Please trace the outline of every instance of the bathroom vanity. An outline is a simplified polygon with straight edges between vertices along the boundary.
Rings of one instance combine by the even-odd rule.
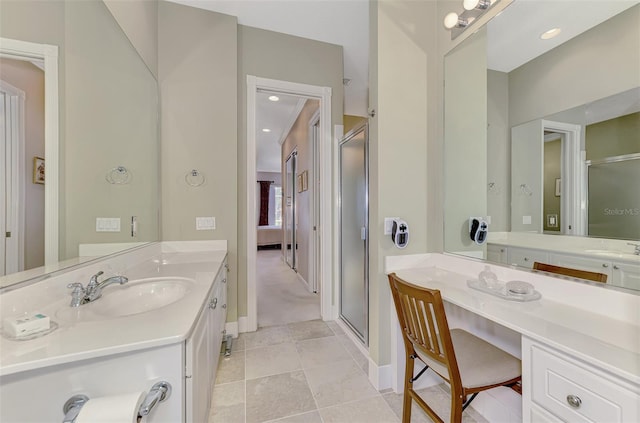
[[[581,421],[616,422],[640,422],[640,346],[640,295],[619,289],[560,279],[526,271],[484,263],[480,261],[443,254],[422,254],[386,258],[386,273],[396,272],[399,277],[414,284],[440,290],[445,303],[450,327],[460,327],[485,339],[522,360],[522,397],[508,389],[498,388],[481,393],[473,403],[474,408],[490,421],[556,422]],[[526,302],[510,301],[470,288],[467,281],[476,280],[481,271],[492,271],[502,283],[514,280],[529,282],[541,295],[540,299]],[[396,392],[402,392],[404,368],[404,348],[395,312],[392,308],[392,384]],[[426,384],[442,382],[435,377],[417,381]]]
[[[171,395],[153,408],[145,422],[196,422],[207,421],[226,317],[227,270],[225,241],[157,242],[156,243],[108,257],[0,295],[2,318],[36,312],[47,314],[58,327],[48,334],[28,340],[9,339],[4,332],[0,340],[0,422],[28,422],[63,421],[63,404],[73,395],[83,394],[91,398],[147,391],[157,382],[166,380],[171,386]],[[70,307],[71,296],[67,284],[78,282],[85,283],[99,271],[104,271],[104,276],[123,275],[128,276],[128,283],[105,287],[101,298],[78,307]]]
[[[557,235],[553,236],[553,242],[549,242],[549,235],[530,233],[503,232],[490,234],[487,246],[487,260],[494,263],[508,264],[531,269],[534,262],[544,263],[606,274],[608,284],[631,289],[640,290],[640,255],[635,254],[633,245],[628,245],[629,241],[598,238],[591,238]]]

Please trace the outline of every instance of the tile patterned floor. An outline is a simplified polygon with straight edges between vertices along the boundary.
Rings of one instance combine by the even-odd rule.
[[[402,411],[402,396],[391,392],[382,394],[375,390],[368,380],[367,373],[368,361],[336,323],[316,320],[262,328],[253,333],[242,334],[234,343],[232,357],[221,357],[212,398],[212,406],[209,423],[380,423],[400,422]],[[431,387],[420,392],[441,416],[448,420],[449,397],[442,387]],[[470,407],[464,414],[463,423],[487,422]],[[412,412],[412,422],[428,422],[432,421],[415,405]]]

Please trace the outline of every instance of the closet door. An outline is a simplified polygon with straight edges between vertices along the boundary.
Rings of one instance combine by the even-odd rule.
[[[361,339],[366,345],[368,341],[368,145],[368,137],[367,126],[365,125],[349,133],[341,142],[339,162],[340,170],[340,316]]]
[[[296,237],[296,227],[295,223],[296,219],[295,213],[296,209],[296,167],[297,151],[293,151],[286,161],[285,190],[285,258],[286,262],[292,269],[296,270],[296,259],[295,255]]]

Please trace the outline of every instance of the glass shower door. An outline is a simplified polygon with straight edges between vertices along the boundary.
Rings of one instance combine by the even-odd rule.
[[[340,316],[362,340],[366,344],[368,344],[368,163],[368,137],[367,126],[365,125],[347,134],[341,143],[339,160],[340,172]]]

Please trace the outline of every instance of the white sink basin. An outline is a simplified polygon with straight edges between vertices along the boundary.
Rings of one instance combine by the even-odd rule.
[[[193,288],[194,280],[186,278],[172,277],[157,277],[130,281],[123,285],[112,285],[103,290],[102,297],[90,304],[91,311],[96,314],[107,317],[117,317],[128,316],[147,312],[167,306],[180,300]]]

